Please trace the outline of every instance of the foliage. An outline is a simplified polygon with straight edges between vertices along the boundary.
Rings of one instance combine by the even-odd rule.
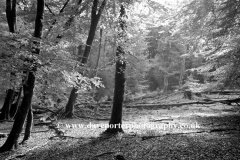
[[[126,94],[135,94],[144,92],[150,90],[163,89],[164,83],[164,76],[169,76],[169,89],[173,90],[179,83],[183,57],[186,56],[185,67],[186,70],[184,78],[187,86],[196,91],[202,90],[222,88],[223,86],[236,87],[240,85],[239,76],[239,24],[239,14],[236,6],[240,5],[239,1],[235,0],[204,0],[200,1],[196,0],[187,0],[182,3],[178,3],[175,7],[168,4],[158,3],[154,1],[115,1],[111,1],[107,4],[107,8],[103,13],[100,24],[97,29],[96,36],[91,48],[90,61],[87,66],[81,66],[79,60],[82,55],[80,48],[85,46],[90,24],[90,14],[89,14],[91,3],[84,1],[80,4],[76,1],[47,1],[46,6],[46,12],[44,21],[45,27],[43,39],[39,40],[33,38],[32,34],[36,7],[35,2],[26,0],[18,2],[16,33],[14,34],[8,32],[8,26],[6,22],[4,3],[0,9],[1,13],[0,25],[2,29],[0,32],[0,43],[1,47],[0,54],[0,79],[0,88],[2,92],[11,87],[18,88],[22,85],[23,71],[30,70],[32,64],[38,66],[35,96],[36,101],[41,101],[42,97],[49,98],[56,102],[59,98],[65,101],[69,91],[69,87],[75,86],[80,89],[81,94],[88,92],[90,97],[94,95],[90,92],[95,92],[95,99],[101,99],[102,97],[111,96],[113,91],[113,74],[115,58],[116,44],[117,13],[121,2],[125,3],[128,14],[126,38],[127,42],[124,47],[129,51],[126,56],[127,64],[126,77],[127,75],[126,90]],[[101,27],[103,31],[101,54],[97,74],[101,79],[95,77],[96,70],[95,69],[99,44],[99,31]],[[31,52],[34,41],[41,41],[41,54],[38,56],[33,56]],[[14,73],[13,77],[10,73]]]
[[[189,41],[192,41],[193,46],[192,50],[195,55],[202,55],[206,62],[198,68],[195,69],[205,77],[206,83],[207,88],[216,89],[231,87],[234,88],[239,87],[238,72],[239,61],[238,60],[238,53],[239,31],[238,26],[239,14],[236,6],[240,6],[238,1],[232,1],[228,0],[224,1],[217,1],[213,0],[209,1],[205,0],[203,1],[199,1],[193,0],[182,9],[180,16],[181,20],[178,25],[181,29],[181,33],[188,37]],[[212,84],[212,86],[207,84],[208,83]]]

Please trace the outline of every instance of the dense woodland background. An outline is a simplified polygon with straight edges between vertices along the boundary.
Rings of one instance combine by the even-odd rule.
[[[27,116],[28,122],[32,122],[31,111],[36,112],[42,108],[58,111],[54,116],[59,117],[74,117],[74,106],[101,103],[108,101],[113,102],[113,108],[110,123],[116,124],[121,121],[122,111],[122,102],[130,102],[142,97],[156,94],[165,95],[177,92],[187,93],[187,98],[191,98],[191,94],[197,94],[222,90],[239,90],[239,67],[240,63],[239,44],[240,40],[239,33],[239,13],[240,2],[236,0],[193,0],[165,1],[157,2],[153,0],[62,0],[0,0],[0,82],[1,120],[16,120],[16,130],[12,130],[12,144],[1,147],[2,151],[12,148],[18,139],[17,133],[21,133],[23,124]],[[115,115],[119,115],[117,119],[113,119]],[[23,140],[28,140],[28,134]]]

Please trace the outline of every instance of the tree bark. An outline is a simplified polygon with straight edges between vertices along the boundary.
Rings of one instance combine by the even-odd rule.
[[[32,106],[30,106],[27,117],[27,123],[26,124],[24,137],[22,142],[20,143],[23,144],[28,140],[29,140],[30,136],[31,136],[31,132],[33,123],[33,115]]]
[[[28,74],[26,81],[23,85],[23,92],[24,94],[21,106],[20,106],[18,111],[11,131],[7,139],[3,145],[0,149],[0,152],[8,151],[18,146],[18,139],[22,131],[23,126],[28,112],[31,106],[31,104],[35,80],[35,75],[37,68],[35,65],[31,70],[27,71],[27,76]],[[37,0],[37,13],[35,22],[35,26],[34,37],[39,38],[41,38],[42,32],[43,23],[44,5],[44,0]],[[32,52],[37,54],[41,53],[39,48],[35,48]],[[36,44],[40,45],[40,43],[36,41]]]
[[[113,104],[110,122],[109,123],[109,127],[106,131],[106,133],[114,133],[123,132],[121,125],[122,125],[122,109],[124,98],[125,81],[126,81],[125,75],[126,65],[126,60],[124,59],[125,53],[125,51],[123,47],[124,44],[118,43],[118,45],[116,53],[116,61],[115,80],[115,84],[114,95]],[[118,22],[119,24],[120,30],[118,34],[118,40],[119,42],[123,42],[125,37],[126,31],[126,20],[123,18],[126,18],[126,14],[125,9],[123,5],[121,5],[120,14]]]
[[[75,88],[73,88],[70,95],[69,99],[65,108],[64,117],[71,118],[72,118],[72,117],[74,113],[74,106],[78,93],[77,94],[77,89]]]
[[[16,21],[16,0],[6,0],[6,15],[9,28],[9,30],[11,33],[15,33]]]
[[[98,8],[98,4],[99,0],[94,0],[93,3],[91,15],[91,22],[90,29],[87,40],[85,48],[83,55],[81,59],[81,63],[84,65],[87,64],[88,58],[91,50],[92,44],[94,39],[97,26],[102,13],[107,1],[108,0],[104,0],[101,5],[99,9],[96,8]],[[73,87],[69,98],[67,104],[65,108],[65,114],[67,114],[71,109],[73,112],[73,109],[75,102],[77,98],[77,88],[75,87]],[[73,115],[73,113],[68,113],[71,115]]]

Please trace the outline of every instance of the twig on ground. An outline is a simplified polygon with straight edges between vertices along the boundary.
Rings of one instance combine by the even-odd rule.
[[[155,119],[149,121],[151,122],[164,121],[172,121],[174,120],[170,118],[168,119]]]
[[[111,151],[110,152],[106,152],[99,154],[93,157],[96,157],[94,158],[100,157],[105,155],[114,154],[116,152]]]
[[[49,137],[49,140],[51,140],[57,137],[61,139],[71,138],[76,139],[85,139],[81,137],[77,137],[67,136],[61,136],[57,135],[55,136]]]

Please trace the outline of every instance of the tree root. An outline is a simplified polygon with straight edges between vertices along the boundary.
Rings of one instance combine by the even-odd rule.
[[[7,136],[10,134],[5,133],[0,133],[0,139],[3,138],[9,137]]]
[[[235,98],[237,99],[230,99],[214,100],[208,99],[204,101],[197,101],[181,103],[169,104],[145,104],[129,105],[125,105],[126,108],[133,108],[150,109],[158,109],[160,108],[165,109],[169,109],[176,106],[176,107],[185,105],[200,104],[208,104],[221,103],[229,105],[231,105],[231,103],[236,103],[238,105],[239,102],[240,104],[240,98]]]

